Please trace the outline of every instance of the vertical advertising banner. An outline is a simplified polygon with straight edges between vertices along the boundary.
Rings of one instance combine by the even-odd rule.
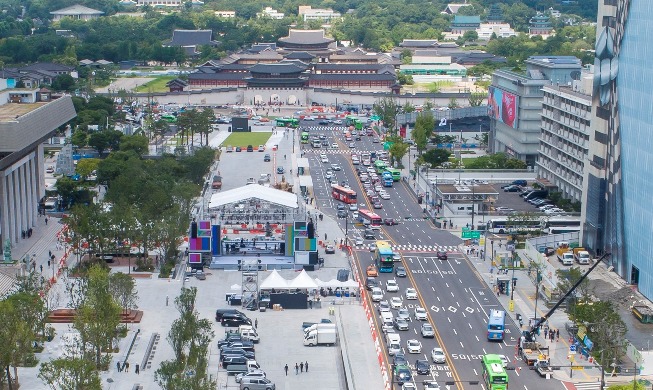
[[[492,86],[490,86],[489,89],[488,103],[490,112],[489,113],[489,117],[496,119],[513,128],[517,128],[518,119],[517,115],[518,97],[513,94]]]

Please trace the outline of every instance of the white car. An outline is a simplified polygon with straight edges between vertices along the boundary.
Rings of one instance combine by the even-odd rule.
[[[371,174],[376,173],[375,168],[372,167],[368,167],[367,170],[367,172]]]
[[[353,211],[352,214],[351,213],[353,219],[358,219],[359,215],[358,211]]]
[[[356,237],[355,241],[355,245],[358,246],[360,246],[364,244],[364,241],[362,237]]]
[[[321,162],[327,164],[329,163],[329,161],[326,155],[321,155]]]
[[[328,180],[333,178],[333,172],[331,170],[327,170],[325,174],[325,178]]]
[[[505,369],[506,368],[509,362],[509,359],[504,355],[498,355],[499,359],[502,361],[502,365]]]
[[[401,298],[399,297],[392,297],[390,301],[390,305],[392,309],[398,309],[402,307],[403,306],[403,302]]]
[[[349,209],[350,211],[354,211],[358,210],[358,205],[355,203],[353,203],[349,205]]]
[[[383,291],[378,287],[373,287],[371,291],[371,297],[373,302],[380,302],[383,298]]]
[[[431,353],[431,357],[434,363],[444,364],[446,361],[446,356],[441,348],[434,348]]]
[[[374,186],[375,193],[376,191],[377,193],[381,191],[382,191],[382,187],[379,185],[378,185]]]
[[[390,199],[390,195],[385,191],[380,191],[379,193],[379,197],[385,200]]]
[[[384,300],[382,301],[380,301],[379,304],[378,308],[379,314],[381,314],[385,312],[390,312],[391,310],[388,301]]]
[[[331,164],[331,168],[335,171],[340,171],[341,169],[340,165],[338,164]]]
[[[341,125],[342,124],[342,120],[338,119],[336,120],[334,120],[333,123],[337,125]]]
[[[405,294],[405,298],[408,300],[416,300],[417,298],[417,293],[415,289],[413,288],[407,288]]]
[[[422,347],[422,343],[415,339],[412,339],[407,341],[407,349],[409,353],[417,354],[421,353]]]
[[[439,390],[441,389],[437,383],[438,382],[432,381],[425,381],[424,384],[424,390]]]
[[[410,382],[407,382],[402,384],[401,390],[415,390],[417,389],[415,385],[414,384]]]
[[[427,312],[424,308],[417,306],[414,311],[414,316],[416,320],[425,321],[426,321],[428,317]]]
[[[338,149],[338,147],[337,143],[332,143],[331,146],[332,149]]]
[[[399,287],[396,281],[397,280],[391,279],[386,282],[386,291],[389,292],[397,292],[399,291]]]

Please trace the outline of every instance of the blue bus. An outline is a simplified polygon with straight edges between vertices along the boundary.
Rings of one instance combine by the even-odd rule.
[[[394,269],[394,265],[393,252],[391,246],[388,242],[384,241],[377,241],[376,243],[375,260],[377,268],[380,273],[392,273]]]
[[[384,187],[392,187],[393,185],[393,177],[391,173],[387,171],[384,171],[382,175],[383,183]]]
[[[488,323],[488,331],[487,336],[488,340],[493,340],[500,341],[504,339],[505,321],[505,311],[500,310],[492,309],[489,316]]]

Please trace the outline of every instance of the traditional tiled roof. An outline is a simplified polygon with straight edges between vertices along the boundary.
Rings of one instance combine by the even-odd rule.
[[[378,64],[365,64],[345,63],[341,64],[327,63],[319,63],[314,65],[315,71],[374,71],[378,73],[386,71],[390,71],[394,72],[394,68],[390,65]]]
[[[290,29],[288,37],[283,37],[279,39],[279,42],[294,44],[319,44],[330,43],[334,42],[334,39],[325,37],[325,33],[324,30],[300,30]]]
[[[252,73],[266,73],[283,74],[300,73],[305,71],[306,67],[299,66],[297,63],[279,63],[275,64],[257,64],[250,67],[249,70]]]
[[[69,16],[86,15],[100,15],[104,14],[104,12],[87,7],[79,4],[77,4],[58,10],[50,12],[50,14],[55,15]]]
[[[174,30],[172,38],[167,44],[169,46],[187,46],[210,45],[214,45],[218,43],[212,40],[212,30]]]
[[[438,41],[434,39],[432,40],[419,40],[405,39],[398,45],[401,47],[423,47],[425,48],[437,46],[438,42]]]
[[[51,72],[70,72],[74,70],[74,67],[69,66],[55,63],[43,62],[41,63],[34,63],[20,68],[20,70],[46,71]]]
[[[221,73],[191,73],[187,75],[188,80],[240,80],[245,78],[250,77],[250,73],[225,72]]]
[[[392,81],[396,80],[395,75],[387,74],[358,74],[336,73],[330,73],[326,74],[311,74],[309,77],[310,80],[349,80],[372,81]]]
[[[298,52],[293,52],[286,55],[285,58],[288,59],[293,59],[306,60],[310,62],[310,61],[316,57],[312,54],[304,51],[296,51]]]
[[[480,16],[476,15],[477,16],[459,15],[455,15],[452,24],[480,24]]]

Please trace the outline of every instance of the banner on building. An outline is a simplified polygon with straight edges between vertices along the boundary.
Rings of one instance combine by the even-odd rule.
[[[518,98],[516,95],[502,90],[496,87],[490,86],[489,89],[488,103],[489,107],[489,116],[500,121],[513,128],[517,128],[518,120],[517,116]]]

